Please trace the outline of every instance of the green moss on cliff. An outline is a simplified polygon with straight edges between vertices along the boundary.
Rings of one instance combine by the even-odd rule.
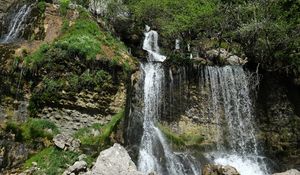
[[[158,125],[159,128],[164,134],[174,148],[181,149],[188,147],[200,147],[200,146],[204,140],[204,139],[202,136],[198,135],[193,135],[185,133],[181,134],[177,134],[175,133],[169,128],[168,127],[161,124]]]
[[[124,110],[121,111],[112,117],[111,121],[105,125],[101,126],[100,124],[95,124],[90,127],[80,129],[74,134],[75,138],[78,138],[84,146],[85,145],[100,145],[102,149],[103,148],[104,148],[111,144],[110,136],[116,128],[119,123],[124,116]]]

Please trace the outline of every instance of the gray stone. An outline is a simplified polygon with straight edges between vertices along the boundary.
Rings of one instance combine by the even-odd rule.
[[[54,143],[57,147],[62,149],[65,150],[75,151],[79,150],[80,145],[80,141],[78,139],[74,139],[74,138],[68,135],[63,134],[60,134],[56,135],[53,139]]]
[[[65,171],[64,171],[63,175],[70,175],[74,173],[74,174],[77,173],[81,172],[86,171],[87,167],[87,163],[86,162],[81,160],[82,161],[78,161],[76,162]]]
[[[295,169],[293,169],[280,173],[276,173],[272,175],[300,175],[300,172],[299,171]]]
[[[222,48],[218,49],[213,49],[206,52],[209,58],[214,59],[212,58],[217,58],[219,55],[220,59],[224,60],[226,64],[233,65],[243,65],[247,63],[248,62],[247,59],[243,59],[239,57],[238,56],[233,54]]]
[[[202,174],[205,175],[240,175],[240,174],[234,167],[227,165],[225,166],[221,165],[217,165],[209,164],[204,167],[203,172]]]
[[[78,158],[79,161],[81,161],[87,158],[87,155],[83,154],[81,154]]]
[[[101,152],[96,162],[91,171],[85,174],[86,175],[138,175],[142,175],[142,173],[137,171],[137,169],[134,163],[131,159],[125,148],[118,144],[114,144],[114,146]]]

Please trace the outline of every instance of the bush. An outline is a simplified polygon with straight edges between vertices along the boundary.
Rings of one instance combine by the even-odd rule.
[[[45,12],[46,6],[46,2],[44,1],[39,1],[37,5],[38,8],[40,13],[43,14]]]

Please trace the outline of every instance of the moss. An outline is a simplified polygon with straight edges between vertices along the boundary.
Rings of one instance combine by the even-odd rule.
[[[37,167],[41,169],[36,172],[33,173],[36,175],[42,174],[53,175],[62,174],[62,173],[67,167],[75,162],[79,155],[79,153],[77,153],[69,151],[65,151],[58,149],[54,147],[49,147],[34,155],[24,163],[23,169],[27,169],[31,167],[33,162],[37,162]]]
[[[186,133],[180,134],[181,135],[175,133],[170,129],[168,127],[161,124],[158,124],[159,129],[161,130],[172,145],[174,147],[178,149],[182,149],[188,147],[200,147],[200,146],[204,140],[203,136],[191,134]]]
[[[110,142],[109,136],[110,136],[113,131],[114,131],[121,120],[125,115],[125,114],[124,110],[121,110],[120,112],[113,116],[110,122],[102,128],[101,132],[100,143],[102,144],[106,144]]]
[[[100,149],[105,148],[109,145],[111,144],[110,137],[109,139],[110,136],[116,128],[119,123],[124,116],[124,110],[121,111],[112,117],[111,121],[107,124],[103,126],[102,126],[99,124],[95,124],[90,127],[80,129],[74,134],[75,138],[78,138],[84,146],[85,145],[99,145],[100,147]],[[93,130],[98,130],[99,132],[99,134],[98,135],[94,135],[93,132]]]

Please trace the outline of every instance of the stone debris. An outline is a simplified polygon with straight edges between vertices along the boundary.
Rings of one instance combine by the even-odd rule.
[[[76,139],[75,139],[72,137],[68,135],[64,134],[59,134],[57,135],[53,138],[53,140],[55,145],[59,148],[65,150],[75,151],[79,150],[80,144],[80,140]]]

